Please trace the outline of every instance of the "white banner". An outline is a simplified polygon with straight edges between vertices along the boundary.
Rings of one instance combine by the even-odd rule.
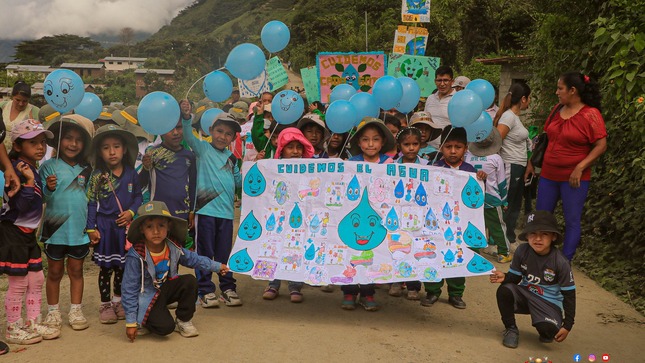
[[[480,248],[487,246],[483,212],[484,196],[483,183],[476,180],[475,174],[450,169],[412,164],[379,164],[333,160],[290,159],[286,160],[264,160],[243,165],[243,189],[241,221],[229,262],[230,270],[264,280],[280,279],[305,282],[312,285],[382,283],[417,280],[434,281],[443,278],[488,274],[494,267],[491,263],[467,247]]]

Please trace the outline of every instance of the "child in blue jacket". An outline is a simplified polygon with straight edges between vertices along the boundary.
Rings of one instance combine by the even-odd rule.
[[[141,206],[137,213],[138,217],[132,222],[128,232],[128,238],[134,245],[127,253],[122,288],[122,302],[126,318],[126,335],[132,342],[138,336],[150,332],[160,335],[167,335],[176,330],[184,337],[198,336],[198,332],[191,321],[196,309],[195,304],[197,297],[197,279],[191,275],[178,275],[178,265],[224,274],[230,269],[225,265],[181,247],[174,242],[182,243],[186,236],[187,221],[171,215],[165,203],[157,201],[151,201]],[[166,305],[177,302],[176,320],[172,316]]]

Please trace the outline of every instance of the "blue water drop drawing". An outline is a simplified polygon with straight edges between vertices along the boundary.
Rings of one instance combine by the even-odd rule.
[[[398,230],[399,226],[399,219],[397,214],[394,208],[392,207],[390,211],[388,213],[386,217],[386,221],[385,226],[389,231],[394,231]]]
[[[442,255],[444,256],[444,260],[446,264],[450,266],[455,260],[455,254],[452,250],[448,249],[447,251],[441,251]]]
[[[347,199],[351,201],[359,200],[360,196],[360,185],[356,176],[355,174],[348,185],[346,193],[347,195]]]
[[[303,218],[302,213],[298,205],[298,203],[295,203],[294,207],[291,212],[289,219],[289,224],[293,229],[301,227]]]
[[[372,207],[369,202],[367,188],[365,188],[360,203],[341,220],[338,226],[338,234],[341,241],[351,248],[361,251],[371,250],[377,247],[382,243],[386,236],[387,230],[381,223],[381,216]]]
[[[399,199],[403,198],[405,192],[405,188],[401,179],[396,185],[394,192],[395,198]]]
[[[419,185],[415,193],[415,202],[420,206],[425,206],[427,203],[427,194],[425,188],[424,188],[422,183],[419,183]]]
[[[310,261],[314,260],[316,251],[316,249],[313,243],[312,244],[311,243],[307,249],[306,248],[305,254],[304,256],[306,260]]]
[[[276,225],[276,221],[274,213],[271,213],[271,214],[267,220],[266,224],[265,225],[265,229],[268,231],[272,231],[274,230]]]
[[[464,242],[471,248],[483,248],[487,247],[487,241],[485,235],[475,226],[470,222],[468,222],[468,225],[463,235]]]
[[[484,273],[493,270],[494,266],[490,262],[479,255],[475,254],[469,262],[467,266],[467,270],[472,273]]]
[[[449,222],[452,218],[452,211],[448,203],[446,202],[443,208],[442,212],[442,216],[446,222]]]
[[[451,228],[449,226],[444,233],[444,237],[446,240],[447,241],[453,241],[454,239],[454,234]]]
[[[262,229],[261,225],[254,215],[252,210],[244,219],[240,225],[238,232],[238,237],[243,240],[250,241],[254,240],[260,237],[262,233]]]
[[[317,216],[319,215],[315,214],[309,223],[309,228],[312,235],[314,235],[320,231],[321,227],[321,219]]]
[[[470,176],[468,181],[464,187],[461,194],[462,201],[466,207],[473,209],[483,206],[485,197],[482,189],[475,179]]]
[[[245,248],[233,254],[229,259],[228,265],[231,271],[236,272],[242,273],[251,271],[254,265],[253,261],[248,253],[247,248]]]
[[[429,208],[428,212],[425,217],[425,227],[430,230],[433,231],[437,230],[439,228],[439,224],[436,216],[433,212],[432,208]]]
[[[243,183],[243,191],[249,196],[254,197],[258,196],[264,192],[266,188],[266,180],[255,163],[249,170],[245,176]]]

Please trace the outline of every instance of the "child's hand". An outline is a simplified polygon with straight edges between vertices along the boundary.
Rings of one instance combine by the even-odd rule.
[[[9,187],[10,189],[8,192],[8,197],[13,197],[19,190],[21,186],[20,184],[20,180],[15,172],[16,171],[12,168],[7,168],[4,173],[5,181],[5,183],[4,188]]]
[[[479,180],[484,181],[487,179],[487,173],[483,172],[485,171],[479,170],[476,175]]]
[[[132,214],[129,210],[126,210],[121,213],[120,213],[118,218],[116,221],[117,225],[121,227],[127,226],[132,220],[133,219]]]
[[[96,231],[88,232],[88,236],[90,239],[90,244],[93,246],[97,245],[99,243],[100,239],[100,233],[98,230],[94,230]]]
[[[46,185],[48,189],[48,190],[52,191],[52,192],[56,190],[57,184],[57,179],[56,175],[51,175],[46,178]]]
[[[255,115],[259,115],[263,113],[264,111],[264,105],[262,101],[261,99],[260,102],[259,100],[254,108],[254,111]]]
[[[188,230],[190,230],[194,228],[195,226],[195,213],[193,212],[189,212],[188,217]]]
[[[258,153],[256,156],[254,161],[258,161],[264,159],[266,152],[267,151],[263,150],[259,152]]]
[[[564,328],[560,328],[554,339],[555,341],[559,342],[563,342],[567,337],[569,332],[568,330]]]
[[[26,179],[26,183],[24,184],[28,185],[33,186],[35,178],[33,172],[30,167],[26,162],[21,161],[17,164],[17,168]]]
[[[225,264],[221,264],[221,265],[220,269],[219,274],[223,276],[229,272],[230,272],[230,268]]]
[[[129,338],[131,342],[134,342],[137,335],[137,327],[126,327],[126,334],[128,338]]]
[[[145,154],[142,159],[142,165],[145,170],[151,170],[153,165],[152,163],[152,159],[150,154]]]
[[[506,274],[500,271],[493,271],[489,276],[491,284],[492,283],[501,283],[503,282]]]

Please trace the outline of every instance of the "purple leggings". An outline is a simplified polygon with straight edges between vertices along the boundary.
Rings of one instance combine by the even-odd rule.
[[[538,186],[536,208],[538,210],[545,210],[553,213],[557,204],[558,200],[562,200],[562,205],[565,221],[565,231],[562,251],[566,258],[571,261],[575,253],[581,237],[581,218],[589,187],[589,181],[580,181],[580,187],[576,188],[571,187],[568,181],[563,182],[559,182],[540,177]]]

